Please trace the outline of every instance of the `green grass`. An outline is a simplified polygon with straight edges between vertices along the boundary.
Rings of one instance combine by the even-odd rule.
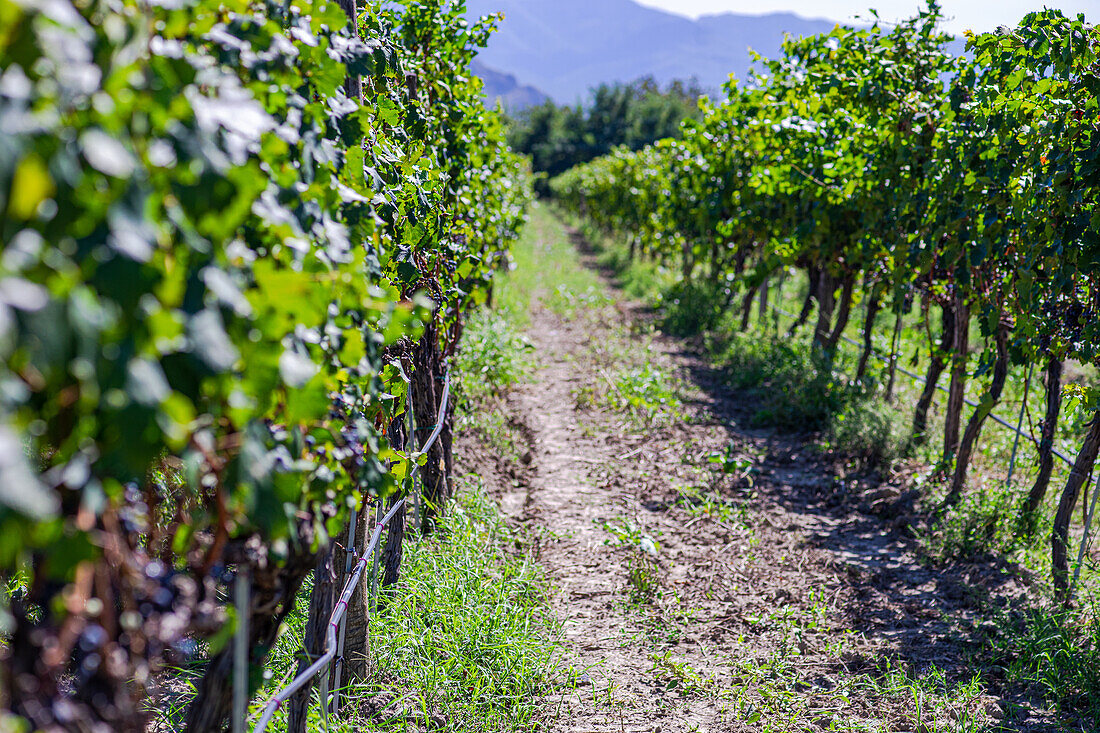
[[[1019,514],[1019,504],[1016,496],[1003,485],[983,486],[963,497],[961,504],[942,516],[940,520],[921,534],[922,545],[929,556],[939,561],[972,560],[992,551],[1009,552],[1028,544],[1028,538],[1021,537],[1017,531],[1017,518]],[[934,497],[943,494],[942,490],[933,490]]]
[[[991,642],[998,667],[995,671],[998,675],[1027,685],[1034,694],[1067,713],[1089,718],[1096,724],[1100,718],[1100,610],[1094,601],[1076,613],[1052,612],[1042,609],[1030,609],[1002,615],[997,621],[997,632]]]
[[[533,365],[533,345],[519,330],[511,310],[483,310],[474,313],[467,322],[463,333],[462,344],[455,357],[456,381],[456,426],[459,431],[471,431],[482,441],[503,457],[518,459],[524,451],[522,435],[512,421],[509,408],[504,397],[508,389],[528,375]]]
[[[675,381],[669,374],[651,363],[643,363],[624,366],[609,381],[612,388],[605,393],[605,400],[608,406],[616,410],[630,415],[645,424],[650,425],[683,419],[681,402],[677,392]]]
[[[906,454],[909,435],[909,417],[895,407],[859,390],[841,411],[831,416],[825,436],[826,445],[867,465],[874,466],[889,466]]]
[[[879,674],[863,676],[856,684],[881,698],[911,701],[911,716],[903,722],[915,730],[931,733],[977,733],[990,730],[988,712],[981,703],[984,687],[979,676],[975,674],[962,683],[951,683],[944,671],[933,664],[919,673],[887,661]]]
[[[880,399],[866,384],[854,382],[846,377],[845,367],[851,366],[844,357],[831,361],[804,342],[756,332],[741,333],[728,326],[724,330],[710,334],[708,341],[712,357],[725,371],[732,388],[749,391],[754,397],[755,411],[752,418],[753,424],[797,431],[820,431],[823,435],[823,447],[834,449],[868,465],[888,464],[904,455],[907,438],[903,413]]]
[[[372,680],[348,687],[341,717],[329,720],[328,731],[405,731],[408,724],[430,728],[441,725],[448,731],[510,731],[536,728],[544,713],[540,703],[558,666],[555,624],[546,607],[546,584],[540,570],[529,559],[514,550],[518,541],[473,477],[460,480],[463,489],[435,534],[406,544],[401,579],[387,594],[370,622]],[[292,616],[267,666],[270,680],[251,706],[253,725],[268,697],[277,689],[295,664],[305,619],[301,610]],[[316,699],[310,711],[309,730],[326,730]],[[374,715],[368,714],[362,703],[376,699]],[[286,728],[281,712],[271,730]]]
[[[707,280],[702,282],[696,281],[675,283],[667,288],[655,302],[662,315],[662,325],[669,333],[680,336],[693,336],[718,327],[723,317],[723,305],[726,301],[725,284]]]
[[[388,591],[370,622],[371,680],[346,687],[340,716],[323,721],[315,688],[306,729],[313,731],[405,731],[408,725],[468,732],[531,730],[545,715],[540,702],[558,668],[556,625],[546,606],[546,583],[539,568],[516,550],[519,540],[505,524],[475,478],[460,479],[462,490],[436,532],[423,540],[407,541],[400,582]],[[293,613],[288,618],[264,670],[264,685],[251,702],[249,726],[256,725],[268,698],[292,679],[306,621],[307,584]],[[155,711],[155,717],[166,729],[180,730],[199,672],[197,668],[178,670],[173,679],[176,692]],[[285,711],[277,712],[269,730],[286,730]]]
[[[565,319],[573,319],[595,308],[612,303],[597,274],[581,265],[573,248],[561,242],[561,224],[546,206],[536,202],[530,207],[530,219],[512,253],[513,269],[497,284],[494,307],[505,311],[517,327],[521,328],[527,325],[529,312],[534,304],[541,303]]]
[[[455,363],[461,378],[456,389],[457,403],[468,411],[473,411],[490,399],[501,395],[510,387],[519,382],[530,369],[529,352],[534,348],[528,339],[519,332],[514,320],[505,313],[483,309],[475,312],[467,321],[463,333],[461,347],[456,354]]]
[[[646,302],[659,303],[666,298],[666,294],[675,287],[679,279],[678,273],[658,260],[640,258],[630,259],[628,249],[624,246],[609,246],[614,240],[607,235],[595,229],[586,222],[574,219],[569,222],[577,228],[586,240],[596,245],[598,249],[597,261],[615,275],[617,285],[626,297]]]
[[[504,398],[508,390],[530,374],[536,356],[534,346],[523,332],[529,321],[529,311],[544,286],[539,270],[540,254],[549,222],[543,210],[534,205],[531,218],[512,251],[512,268],[498,276],[494,283],[493,308],[482,308],[470,314],[463,330],[461,346],[456,355],[454,364],[458,375],[456,390],[456,426],[459,431],[470,431],[501,456],[519,460],[526,449]]]
[[[724,368],[728,383],[735,389],[750,391],[755,398],[754,424],[797,430],[824,430],[834,416],[838,415],[855,396],[855,390],[841,382],[824,358],[801,343],[759,338],[756,334],[748,334],[724,329],[710,339],[710,351],[715,361]]]
[[[400,690],[416,690],[417,709],[426,717],[435,713],[447,721],[449,730],[515,730],[528,728],[539,718],[538,698],[546,691],[555,667],[554,624],[545,604],[545,584],[540,570],[527,558],[514,552],[516,538],[502,521],[496,509],[472,481],[466,483],[470,487],[448,514],[441,532],[407,550],[405,578],[378,618],[374,632],[380,674],[391,678]]]

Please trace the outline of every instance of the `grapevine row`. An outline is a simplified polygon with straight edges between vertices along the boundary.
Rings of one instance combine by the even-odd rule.
[[[230,712],[232,615],[247,613],[251,669],[260,670],[304,579],[318,567],[345,567],[331,556],[352,510],[402,495],[411,457],[403,451],[407,374],[421,426],[434,424],[447,360],[458,344],[465,312],[485,301],[521,223],[530,185],[524,161],[508,151],[498,115],[486,110],[468,66],[496,20],[466,23],[464,3],[429,0],[400,6],[351,0],[181,0],[0,0],[0,574],[5,580],[2,716],[25,720],[32,729],[143,729],[150,687],[166,665],[185,661],[195,641],[205,641],[213,654],[187,719],[191,731],[221,730]],[[420,462],[426,505],[440,511],[449,493],[450,415],[439,441]],[[252,583],[248,609],[227,608],[224,588],[238,571]],[[400,533],[386,547],[389,580],[400,564]]]
[[[927,441],[928,413],[937,383],[946,370],[950,381],[942,455],[950,477],[944,508],[957,504],[964,495],[968,469],[982,427],[1003,393],[1011,364],[1036,364],[1045,372],[1047,385],[1038,477],[1020,509],[1020,524],[1033,533],[1053,469],[1053,441],[1063,393],[1062,374],[1067,360],[1096,365],[1100,341],[1100,28],[1050,9],[1027,15],[1017,27],[967,37],[965,55],[951,53],[954,39],[939,31],[941,9],[932,2],[924,12],[895,26],[837,27],[830,33],[786,41],[779,59],[761,59],[747,83],[728,82],[726,100],[703,103],[703,118],[685,123],[683,140],[664,140],[637,152],[621,150],[565,173],[551,183],[556,199],[604,229],[629,235],[632,255],[679,261],[684,282],[708,283],[727,308],[741,308],[746,320],[755,297],[767,298],[768,283],[792,268],[803,269],[810,286],[797,326],[816,312],[812,343],[826,355],[833,355],[857,303],[866,306],[858,379],[866,372],[875,318],[885,311],[900,319],[919,303],[929,337],[926,385],[913,416],[913,439]],[[1053,580],[1059,599],[1068,596],[1067,542],[1070,517],[1100,449],[1100,421],[1094,415],[1058,504],[1052,539]],[[981,402],[963,425],[964,391],[969,377],[982,380]],[[967,374],[972,323],[985,342],[976,376]],[[1100,392],[1090,386],[1081,397],[1088,410],[1100,410]]]

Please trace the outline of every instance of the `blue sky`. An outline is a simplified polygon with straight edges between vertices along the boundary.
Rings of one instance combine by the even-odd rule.
[[[790,11],[806,17],[823,18],[842,21],[853,20],[855,15],[865,14],[868,7],[876,7],[884,19],[893,19],[912,15],[920,4],[914,0],[636,0],[641,4],[692,17],[709,13],[732,12],[751,14],[761,14],[778,11]],[[1045,5],[1058,8],[1069,15],[1084,13],[1089,22],[1100,22],[1100,0],[942,0],[943,11],[950,18],[945,28],[955,34],[967,29],[982,31],[992,30],[999,25],[1013,25],[1029,11],[1039,9]]]

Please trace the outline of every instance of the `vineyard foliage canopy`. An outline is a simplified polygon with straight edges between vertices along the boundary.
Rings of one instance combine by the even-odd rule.
[[[467,68],[497,19],[467,24],[462,2],[339,4],[330,0],[0,0],[0,536],[0,573],[18,582],[1,613],[6,640],[5,705],[37,729],[105,722],[113,730],[141,729],[146,684],[165,662],[180,658],[189,638],[205,639],[216,654],[235,628],[222,591],[232,572],[248,569],[252,587],[251,649],[258,669],[316,556],[365,499],[399,493],[412,460],[388,435],[404,417],[406,377],[425,364],[437,384],[468,309],[484,301],[521,222],[530,187],[525,161],[508,151],[498,115],[482,105],[480,83]],[[226,696],[211,682],[200,700]]]

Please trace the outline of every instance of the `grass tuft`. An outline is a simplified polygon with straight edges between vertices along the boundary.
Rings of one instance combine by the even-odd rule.
[[[827,444],[842,453],[856,458],[867,465],[888,465],[904,456],[908,437],[908,424],[894,407],[876,398],[869,398],[861,391],[855,391],[839,413],[831,416],[825,436]]]
[[[758,425],[800,430],[823,430],[853,400],[854,392],[838,381],[826,359],[803,344],[776,339],[762,339],[754,335],[731,331],[724,332],[720,345],[716,345],[716,355],[732,387],[751,391],[758,400],[753,422]]]
[[[1065,713],[1091,720],[1095,726],[1100,720],[1100,609],[1094,604],[1080,610],[1054,612],[1044,609],[1033,609],[999,618],[992,643],[994,657],[1006,679],[1029,686],[1033,692]]]
[[[433,535],[406,544],[401,580],[384,593],[370,624],[372,679],[347,688],[341,716],[323,722],[316,698],[311,707],[308,731],[382,731],[416,729],[445,729],[449,731],[527,731],[539,725],[544,713],[539,704],[557,667],[556,626],[546,604],[546,583],[540,571],[527,557],[515,553],[516,539],[474,477],[459,480],[465,486]],[[279,688],[295,664],[305,620],[302,608],[290,620],[267,666],[270,680],[252,707],[253,724],[267,699]],[[285,716],[280,712],[271,729],[285,729]]]
[[[530,369],[530,353],[534,347],[517,329],[514,320],[504,313],[484,309],[474,312],[467,322],[463,332],[462,344],[456,355],[456,365],[461,378],[456,388],[457,403],[465,413],[473,414],[492,398],[499,396],[518,382]]]
[[[550,638],[554,623],[546,605],[546,586],[540,571],[525,557],[514,553],[515,538],[474,478],[465,480],[467,488],[444,520],[440,532],[406,549],[404,576],[372,626],[379,670],[401,690],[415,691],[420,721],[429,726],[433,714],[446,720],[448,731],[515,730],[530,728],[539,718],[538,698],[547,691],[557,651]]]
[[[611,383],[612,389],[605,396],[610,407],[649,424],[672,421],[682,419],[682,404],[676,389],[675,380],[667,373],[650,362],[620,370]]]
[[[662,326],[669,334],[685,337],[695,336],[715,328],[722,321],[728,299],[727,284],[693,280],[678,282],[668,288],[661,296],[657,302],[662,318]]]

